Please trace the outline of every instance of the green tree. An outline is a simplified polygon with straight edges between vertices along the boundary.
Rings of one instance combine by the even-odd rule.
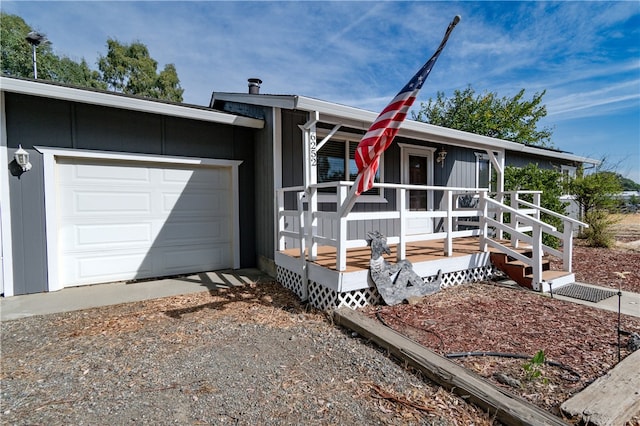
[[[443,92],[438,92],[435,100],[431,98],[427,103],[421,103],[420,111],[411,113],[414,120],[425,122],[440,126],[530,145],[543,146],[552,146],[551,139],[552,131],[548,128],[537,129],[538,121],[546,116],[546,107],[541,104],[545,91],[535,94],[531,100],[524,100],[525,90],[521,90],[513,97],[499,97],[496,93],[486,92],[481,95],[476,93],[470,86],[463,90],[455,90],[452,98],[447,98]]]
[[[566,210],[567,203],[561,202],[560,197],[564,191],[560,184],[562,175],[559,171],[552,169],[545,169],[539,168],[537,164],[530,163],[526,167],[520,168],[509,166],[505,167],[505,191],[542,191],[540,203],[541,207],[551,210],[562,215],[566,215]],[[562,221],[557,217],[542,213],[541,220],[549,224],[555,226],[558,230],[562,229]],[[545,234],[543,237],[544,244],[553,247],[558,247],[559,243],[556,237]],[[523,199],[532,203],[532,198],[526,199],[526,193]]]
[[[157,63],[150,55],[146,46],[138,42],[127,46],[110,39],[107,43],[109,51],[106,57],[99,57],[99,68],[102,72],[90,68],[84,58],[79,63],[66,56],[60,57],[53,53],[50,43],[44,43],[37,47],[37,66],[39,79],[83,87],[102,89],[178,102],[182,102],[183,90],[180,85],[176,69],[173,64],[168,64],[161,73],[157,73]],[[2,74],[18,77],[33,78],[32,47],[25,38],[33,29],[19,16],[0,13],[0,32],[1,60],[0,65]]]
[[[616,205],[616,200],[614,196],[622,191],[622,186],[616,173],[605,171],[595,171],[597,172],[585,175],[581,175],[571,180],[569,184],[569,192],[574,195],[576,201],[580,206],[585,217],[590,212],[594,210],[606,210],[612,208]]]
[[[632,180],[621,175],[616,173],[617,178],[620,182],[622,191],[640,191],[640,184],[635,182]]]
[[[135,42],[128,45],[119,42],[113,39],[108,39],[107,43],[108,51],[106,56],[100,56],[98,63],[99,68],[102,73],[103,81],[107,84],[109,89],[120,93],[131,94],[178,102],[182,101],[183,90],[180,86],[176,70],[173,64],[167,65],[161,73],[157,74],[157,63],[150,55],[148,49],[143,43]]]
[[[32,30],[21,17],[0,12],[0,31],[1,65],[2,73],[7,75],[21,77],[33,77],[32,48],[25,38]],[[48,61],[48,56],[52,55],[50,44],[44,43],[37,48],[39,71],[46,74],[46,67],[40,66]]]
[[[597,170],[596,172],[588,175],[581,174],[569,182],[569,190],[574,196],[582,211],[582,220],[590,226],[582,234],[591,246],[600,247],[609,247],[613,245],[614,240],[611,228],[616,221],[607,211],[617,204],[615,197],[622,189],[619,177],[616,173]]]
[[[19,16],[2,13],[0,17],[0,29],[1,33],[0,40],[2,56],[2,73],[11,76],[33,78],[32,46],[26,41],[26,37],[33,29]],[[45,41],[36,48],[38,79],[85,87],[106,88],[105,84],[100,81],[100,73],[91,70],[84,59],[78,63],[65,56],[59,57],[52,52],[51,43]]]

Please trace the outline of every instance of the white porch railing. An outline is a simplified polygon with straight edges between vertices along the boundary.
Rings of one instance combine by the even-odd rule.
[[[303,186],[277,189],[278,217],[278,251],[286,250],[286,240],[295,242],[302,262],[316,259],[318,245],[336,247],[336,270],[345,271],[347,263],[347,248],[366,247],[366,235],[358,235],[354,238],[348,238],[349,223],[390,220],[397,224],[393,235],[387,235],[388,244],[397,244],[398,261],[406,257],[406,244],[413,241],[443,240],[443,255],[452,256],[454,238],[480,236],[480,250],[486,251],[489,245],[533,267],[535,282],[542,282],[542,256],[547,253],[563,259],[563,270],[571,272],[572,241],[574,229],[586,224],[540,207],[540,191],[502,193],[493,195],[499,200],[491,198],[486,189],[396,184],[375,184],[374,188],[386,189],[395,191],[396,204],[393,210],[370,212],[352,212],[340,217],[341,206],[346,202],[348,192],[353,183],[343,181],[311,185],[306,194]],[[408,208],[407,191],[422,191],[432,194],[434,199],[441,195],[441,208],[430,211],[413,211]],[[321,188],[335,188],[336,194],[335,211],[317,211],[317,191]],[[407,233],[407,222],[411,220],[431,221],[431,233]],[[563,233],[540,220],[540,213],[544,213],[563,219]],[[549,234],[561,239],[564,251],[560,251],[543,244],[543,234]],[[529,258],[514,250],[522,242],[531,245],[533,257]],[[296,209],[285,209],[285,196],[288,192],[295,194]],[[286,230],[286,218],[293,218],[298,224],[298,230]],[[524,201],[519,197],[525,193],[531,193],[533,202]],[[505,232],[510,235],[510,247],[504,244],[502,237]],[[318,225],[318,220],[333,224],[322,230]],[[504,205],[500,200],[509,199],[511,206]],[[509,219],[505,224],[504,217],[509,212]],[[467,203],[461,203],[463,196]]]
[[[540,206],[541,191],[514,191],[502,194],[510,201],[511,207],[488,197],[483,200],[483,212],[481,219],[482,236],[480,249],[484,251],[490,246],[499,250],[531,267],[533,272],[533,289],[541,289],[542,280],[542,259],[545,253],[562,259],[562,271],[572,273],[572,245],[574,231],[580,227],[588,227],[587,224],[563,215]],[[540,220],[541,212],[560,219],[562,223],[562,233],[555,227]],[[562,251],[545,244],[543,238],[545,234],[558,238],[561,243]],[[525,256],[514,249],[519,247],[521,241],[528,244],[532,252],[532,257]],[[533,202],[524,201],[520,197],[524,194],[532,194]],[[510,246],[505,245],[503,238],[504,233],[508,233],[510,237]],[[492,238],[488,228],[494,228],[497,238]],[[509,220],[504,221],[504,214],[509,214]]]

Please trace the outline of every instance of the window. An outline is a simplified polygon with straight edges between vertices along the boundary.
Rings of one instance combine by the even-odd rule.
[[[570,195],[564,192],[567,192],[568,186],[572,179],[576,177],[576,172],[577,168],[573,166],[561,165],[561,179],[563,186],[563,195]]]
[[[341,181],[355,181],[358,173],[357,167],[355,161],[355,152],[359,141],[339,140],[330,140],[324,144],[317,154],[317,179],[318,183]],[[362,194],[364,196],[380,196],[380,188],[374,188]],[[381,182],[383,156],[380,159],[380,165],[376,173],[375,182]],[[321,188],[319,191],[320,195],[325,194],[336,194],[335,188]],[[335,197],[330,200],[326,199],[320,201],[335,201]]]
[[[492,170],[491,163],[487,154],[475,153],[476,157],[476,188],[489,188],[491,191],[491,182]]]
[[[564,183],[569,183],[570,179],[575,178],[577,168],[573,166],[563,165],[561,165],[561,169],[562,179]]]

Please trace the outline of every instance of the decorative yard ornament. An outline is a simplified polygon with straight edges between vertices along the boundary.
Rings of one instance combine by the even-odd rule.
[[[385,236],[378,231],[367,233],[367,243],[371,247],[370,274],[371,278],[384,301],[388,305],[396,305],[411,297],[417,297],[435,293],[440,290],[441,280],[441,271],[438,271],[437,277],[434,282],[426,283],[413,269],[411,262],[407,260],[402,260],[394,264],[388,262],[383,258],[383,253],[390,254],[390,250]]]

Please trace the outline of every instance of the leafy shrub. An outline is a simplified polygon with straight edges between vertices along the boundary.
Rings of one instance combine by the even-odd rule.
[[[540,205],[545,208],[553,211],[562,215],[566,215],[566,210],[567,203],[561,201],[560,197],[563,193],[562,185],[560,184],[562,175],[557,170],[540,168],[537,164],[531,163],[524,167],[520,168],[511,166],[507,166],[505,170],[505,191],[519,190],[542,191]],[[556,227],[561,233],[563,225],[562,220],[556,217],[544,213],[540,216],[542,221]],[[555,237],[548,234],[543,234],[543,243],[548,246],[555,248],[559,247],[559,240]],[[533,202],[531,195],[525,195],[521,198],[526,201]]]
[[[589,246],[594,247],[602,247],[609,248],[613,246],[615,242],[612,226],[619,221],[615,217],[604,210],[591,210],[585,214],[584,220],[590,226],[583,231],[583,237],[587,239]]]
[[[532,359],[523,364],[523,369],[525,373],[525,377],[528,381],[532,381],[541,377],[542,375],[542,368],[546,362],[546,358],[545,354],[543,350],[539,350],[532,358]],[[547,379],[543,377],[543,382],[546,383]]]

